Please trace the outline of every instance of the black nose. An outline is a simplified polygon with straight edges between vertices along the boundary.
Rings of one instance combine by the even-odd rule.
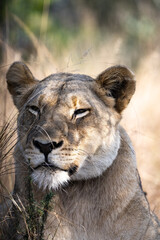
[[[41,153],[42,153],[46,156],[54,149],[60,148],[63,144],[63,141],[57,142],[59,143],[52,141],[54,142],[51,142],[44,144],[36,140],[33,140],[33,143],[35,147],[39,149]]]

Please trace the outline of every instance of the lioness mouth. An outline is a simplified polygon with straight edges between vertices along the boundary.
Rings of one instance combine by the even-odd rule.
[[[52,164],[43,163],[34,168],[34,170],[36,170],[42,167],[44,168],[48,168],[54,170],[52,171],[59,170],[64,171],[68,171],[68,170],[60,168]]]
[[[73,175],[77,170],[78,167],[75,165],[72,166],[68,169],[63,169],[59,167],[52,164],[44,163],[41,164],[34,168],[34,170],[36,170],[42,167],[44,168],[48,168],[53,170],[54,171],[59,170],[63,171],[68,172],[69,176]]]

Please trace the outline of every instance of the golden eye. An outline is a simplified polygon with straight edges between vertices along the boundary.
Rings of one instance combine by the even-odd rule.
[[[33,106],[28,106],[28,111],[35,115],[36,116],[40,113],[40,109],[36,106],[32,105]]]
[[[89,114],[90,110],[91,109],[77,109],[76,111],[75,109],[74,116],[76,119],[78,118],[81,118]]]

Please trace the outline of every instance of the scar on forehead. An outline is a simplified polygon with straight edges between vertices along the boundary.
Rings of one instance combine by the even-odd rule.
[[[77,105],[77,97],[76,96],[72,96],[72,98],[73,106],[76,107]]]
[[[39,104],[40,106],[43,105],[43,100],[44,102],[45,95],[41,95],[39,98]]]

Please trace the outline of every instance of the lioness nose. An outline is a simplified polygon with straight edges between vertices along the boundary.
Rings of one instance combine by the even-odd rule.
[[[54,149],[60,148],[63,144],[63,141],[57,142],[59,143],[52,141],[54,142],[50,142],[45,144],[40,142],[36,140],[33,140],[33,143],[35,147],[39,149],[41,153],[42,153],[46,156],[47,155]]]

